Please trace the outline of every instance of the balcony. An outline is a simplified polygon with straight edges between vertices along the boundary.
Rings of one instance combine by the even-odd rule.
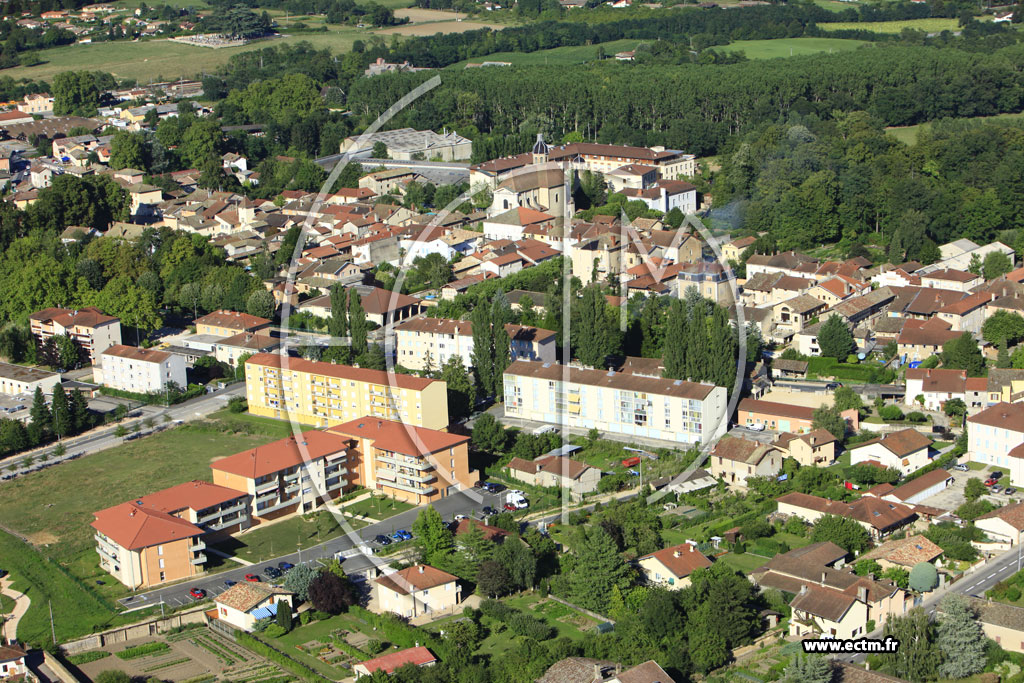
[[[418,470],[425,470],[432,469],[433,465],[425,459],[417,459],[401,458],[392,456],[388,456],[377,454],[376,459],[377,461]]]
[[[275,479],[256,485],[255,490],[256,496],[259,496],[268,492],[277,490],[279,483],[276,478]]]
[[[278,498],[278,491],[276,487],[273,490],[261,495],[257,495],[253,500],[254,506],[259,503],[265,502],[270,500],[274,500]]]
[[[196,539],[189,547],[189,551],[193,552],[197,552],[205,550],[207,546],[204,541]]]
[[[377,468],[376,473],[378,478],[383,478],[392,481],[396,480],[398,474],[397,470],[385,468]]]
[[[422,495],[429,495],[435,492],[436,488],[432,486],[416,487],[395,482],[386,482],[384,486]]]
[[[197,565],[205,564],[207,560],[207,556],[203,553],[199,553],[198,555],[194,555],[190,560],[190,564]]]

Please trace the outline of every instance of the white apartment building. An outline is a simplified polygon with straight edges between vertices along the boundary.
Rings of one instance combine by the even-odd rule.
[[[1024,484],[1024,403],[1010,403],[1000,402],[968,418],[968,457],[974,462],[1008,468],[1011,482],[1017,485]]]
[[[468,369],[472,364],[473,341],[471,321],[436,318],[414,318],[395,327],[395,341],[396,363],[412,370],[423,370],[429,367],[436,371],[453,356],[461,356],[464,366]],[[549,362],[553,363],[556,359],[556,332],[535,327],[506,324],[506,329],[510,338],[510,359]]]
[[[725,432],[727,393],[725,388],[707,384],[566,366],[558,364],[520,360],[512,363],[504,374],[505,416],[553,424],[567,423],[570,428],[584,430],[595,428],[600,431],[684,443],[703,443]]]
[[[143,394],[164,392],[168,382],[173,382],[181,388],[187,387],[185,361],[183,356],[153,349],[145,349],[123,345],[115,345],[105,350],[100,356],[100,363],[94,370],[94,379],[96,383],[118,390]]]

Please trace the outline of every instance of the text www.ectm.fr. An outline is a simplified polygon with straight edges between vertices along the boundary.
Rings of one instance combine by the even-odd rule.
[[[802,641],[804,653],[893,653],[898,651],[900,641],[888,635],[885,639],[869,639],[865,638],[853,639],[810,639]]]

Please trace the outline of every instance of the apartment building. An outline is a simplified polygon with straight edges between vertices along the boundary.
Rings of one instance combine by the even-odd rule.
[[[713,385],[545,363],[520,360],[509,365],[504,374],[505,416],[552,424],[562,424],[565,419],[571,428],[637,436],[683,443],[703,443],[723,432],[726,426],[726,389]]]
[[[186,387],[187,381],[184,356],[163,351],[122,345],[108,347],[100,356],[99,363],[94,369],[94,381],[107,387],[123,391],[141,394],[160,393],[166,390],[168,383],[173,383],[180,387]]]
[[[130,588],[141,588],[190,577],[203,572],[206,559],[206,539],[222,537],[250,527],[248,495],[242,492],[203,481],[189,481],[95,513],[94,523],[96,546],[102,568]]]
[[[968,418],[968,455],[971,461],[991,465],[1009,468],[1011,483],[1019,485],[1024,483],[1024,403],[1007,403],[1001,402],[987,408]]]
[[[322,497],[337,498],[348,485],[348,440],[336,434],[317,430],[311,430],[303,433],[298,441],[294,436],[231,455],[211,463],[214,484],[246,494],[249,498],[251,517],[258,519],[272,519],[293,512],[306,513],[319,507]]]
[[[272,321],[267,319],[239,312],[222,309],[203,316],[195,320],[196,334],[201,335],[206,334],[224,338],[246,333],[252,333],[268,327]]]
[[[99,355],[112,346],[122,344],[120,322],[118,318],[105,315],[96,307],[87,307],[79,309],[48,308],[29,315],[30,330],[40,344],[53,336],[67,336],[74,340],[89,358],[90,363],[94,364],[98,362]]]
[[[433,502],[465,488],[471,488],[479,478],[479,471],[469,469],[468,437],[373,417],[364,417],[328,428],[327,433],[348,443],[350,482],[416,505]]]
[[[55,386],[60,383],[60,373],[52,372],[43,369],[5,363],[0,363],[0,394],[8,395],[33,394],[38,387],[46,394],[52,394]]]
[[[439,318],[415,318],[402,323],[395,328],[396,338],[396,363],[413,370],[439,369],[453,356],[460,356],[467,370],[472,364],[473,343],[472,322],[467,321]],[[510,340],[510,359],[514,361],[519,359],[554,363],[556,359],[556,332],[535,327],[505,324]]]
[[[102,569],[131,589],[145,588],[194,576],[202,572],[206,561],[205,544],[201,539],[203,529],[189,521],[159,510],[140,501],[132,501],[96,512],[91,526],[95,529],[96,548]]]
[[[413,376],[264,353],[252,356],[245,364],[247,398],[250,412],[260,416],[292,419],[308,425],[326,426],[364,417],[373,417],[400,421],[406,424],[441,430],[449,424],[446,386],[445,382]]]

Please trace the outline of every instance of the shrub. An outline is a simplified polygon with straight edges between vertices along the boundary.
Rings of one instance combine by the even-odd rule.
[[[927,421],[927,416],[922,413],[917,411],[913,411],[906,415],[906,419],[911,422],[918,423],[922,423]]]
[[[374,656],[379,654],[389,647],[384,641],[377,639],[372,639],[366,643],[364,648],[367,653]]]
[[[110,656],[110,653],[105,651],[91,651],[69,656],[68,655],[67,661],[76,666],[100,660]]]
[[[746,547],[742,540],[735,543],[733,550],[733,553],[738,555],[746,553]]]
[[[910,573],[909,587],[918,592],[926,592],[935,588],[938,584],[938,574],[936,568],[932,565],[926,562],[921,562],[914,566]]]
[[[881,419],[889,421],[899,421],[904,419],[904,415],[902,411],[898,406],[892,405],[886,405],[881,408],[879,412]]]
[[[264,635],[270,638],[278,638],[284,635],[287,631],[283,627],[275,623],[271,623],[264,631]]]
[[[510,629],[518,635],[534,639],[539,642],[543,642],[551,638],[555,635],[555,629],[544,622],[522,612],[516,611],[510,618],[508,622]]]
[[[1021,590],[1016,586],[1011,586],[1006,592],[1006,599],[1012,602],[1017,602],[1021,597]]]

